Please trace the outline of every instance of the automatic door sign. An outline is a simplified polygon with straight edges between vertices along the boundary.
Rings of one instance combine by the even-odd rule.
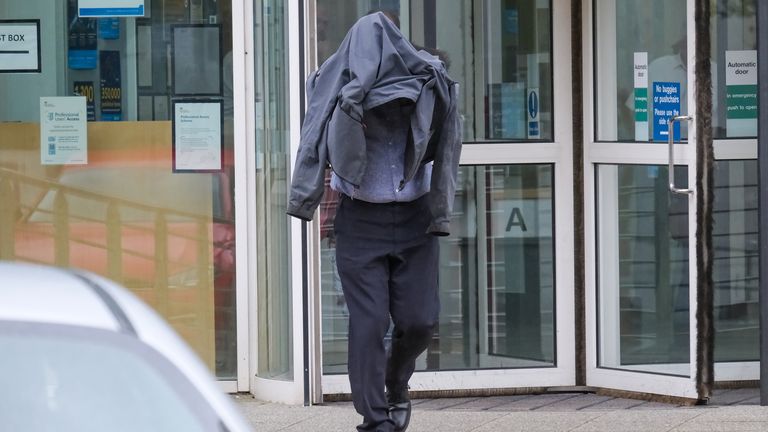
[[[634,97],[635,141],[648,141],[648,69],[647,52],[634,52]]]
[[[753,50],[745,51],[726,51],[726,94],[727,108],[726,123],[727,137],[757,137],[758,113],[758,86],[757,51]]]
[[[22,73],[29,72],[33,73],[41,71],[40,60],[40,44],[39,46],[40,35],[39,20],[0,20],[0,73]]]

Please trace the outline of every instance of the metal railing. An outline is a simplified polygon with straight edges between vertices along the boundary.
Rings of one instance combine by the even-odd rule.
[[[24,261],[64,267],[76,266],[76,262],[84,259],[72,254],[78,248],[104,252],[106,266],[88,269],[123,284],[148,302],[177,329],[210,365],[214,360],[214,296],[212,235],[213,225],[212,215],[150,205],[62,184],[57,181],[35,177],[0,167],[0,260]],[[172,307],[171,291],[184,292],[193,299],[194,308]],[[71,205],[74,200],[79,203],[87,202],[106,209],[102,215],[83,214]],[[123,263],[131,259],[149,263],[146,270],[151,274],[128,274]],[[193,259],[172,259],[171,239],[176,246],[183,244],[185,249],[194,249]],[[87,225],[86,232],[104,234],[103,242],[77,235],[71,227],[78,225]],[[138,234],[146,244],[138,249],[123,244],[127,232]],[[151,215],[150,220],[143,221],[127,220],[122,215],[131,212]],[[28,243],[33,236],[36,241],[31,251]],[[178,275],[193,276],[184,278]]]

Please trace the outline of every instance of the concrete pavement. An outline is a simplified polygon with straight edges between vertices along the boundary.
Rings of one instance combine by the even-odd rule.
[[[523,431],[633,432],[734,431],[768,431],[768,407],[759,406],[759,389],[737,389],[733,390],[718,390],[708,405],[687,407],[584,393],[564,393],[466,398],[415,399],[413,415],[408,432]],[[256,431],[328,432],[351,431],[360,421],[350,402],[336,402],[308,407],[280,405],[258,401],[247,395],[233,396]]]

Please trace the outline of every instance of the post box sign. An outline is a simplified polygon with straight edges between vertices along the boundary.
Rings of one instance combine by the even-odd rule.
[[[40,20],[0,20],[0,73],[37,73],[41,72],[40,50]]]

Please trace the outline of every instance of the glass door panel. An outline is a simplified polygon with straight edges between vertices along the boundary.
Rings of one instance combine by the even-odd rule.
[[[440,239],[440,291],[441,307],[439,324],[429,348],[417,361],[417,371],[427,371],[551,367],[555,365],[554,214],[553,166],[549,164],[525,164],[519,165],[464,166],[459,170],[451,236]],[[346,373],[348,314],[335,268],[333,251],[321,250],[322,267],[323,355],[323,374]],[[332,243],[332,221],[335,208],[331,198],[321,210],[321,238]]]
[[[715,187],[713,240],[714,244],[714,259],[713,274],[714,288],[715,362],[759,362],[759,277],[758,248],[759,223],[758,218],[758,165],[756,160],[728,160],[716,162],[714,174]],[[733,377],[743,379],[756,379],[755,375]],[[720,373],[715,376],[720,381]]]
[[[696,141],[694,100],[689,88],[693,84],[695,35],[693,29],[694,2],[690,0],[651,0],[642,4],[633,0],[595,0],[594,73],[595,141],[587,152],[594,184],[594,226],[593,253],[595,265],[588,317],[588,352],[587,385],[699,400],[697,357],[699,350],[696,329],[696,279],[695,228],[696,194],[672,192],[670,182],[679,190],[694,185],[696,177],[696,145],[684,145]],[[670,130],[669,122],[673,117],[692,113],[692,123],[682,122]],[[671,136],[676,160],[670,162],[669,141]],[[713,67],[713,81],[717,72]]]
[[[687,111],[687,74],[686,0],[651,0],[640,2],[633,0],[595,0],[595,10],[598,36],[595,42],[595,65],[599,84],[596,89],[598,124],[596,139],[603,141],[630,141],[666,143],[666,119],[672,115],[685,115]],[[684,141],[687,137],[687,127],[683,126],[680,135]]]
[[[760,227],[757,221],[757,108],[759,97],[757,90],[757,37],[756,0],[712,0],[711,30],[713,63],[718,66],[719,73],[713,83],[713,93],[718,96],[717,109],[713,114],[719,127],[713,130],[716,160],[713,177],[715,185],[713,241],[714,245],[713,271],[716,381],[755,380],[759,378],[759,338],[757,241]]]
[[[553,193],[552,185],[553,181],[551,165],[515,165],[489,168],[487,189],[489,198],[486,207],[493,223],[489,228],[487,272],[490,276],[487,290],[488,306],[487,310],[489,355],[530,362],[533,366],[552,365],[554,361],[554,257],[552,199]]]
[[[459,168],[451,235],[440,240],[441,253],[440,270],[441,307],[439,323],[431,345],[417,363],[417,372],[463,371],[557,367],[555,316],[555,163],[548,160],[504,162],[510,156],[489,158],[491,164],[465,165]],[[317,64],[321,64],[333,53],[357,17],[379,9],[397,17],[401,30],[416,47],[422,48],[444,61],[451,77],[461,84],[458,108],[462,117],[465,146],[463,156],[483,151],[479,147],[489,141],[511,146],[527,141],[542,144],[554,139],[553,45],[553,2],[532,0],[453,1],[395,0],[317,0]],[[346,374],[349,317],[335,263],[334,220],[338,196],[328,184],[319,207],[319,273],[321,304],[322,371],[325,376]],[[530,133],[528,119],[533,113],[532,121],[536,133]],[[527,112],[531,96],[534,112]],[[442,26],[442,22],[455,22],[456,26]]]
[[[598,307],[600,332],[598,362],[601,367],[686,376],[690,376],[689,282],[688,197],[668,192],[667,167],[654,165],[604,165],[597,166],[598,215]],[[681,168],[676,171],[678,185],[686,185],[687,172]]]

